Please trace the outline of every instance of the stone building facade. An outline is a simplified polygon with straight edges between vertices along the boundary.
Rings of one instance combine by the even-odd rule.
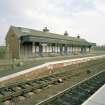
[[[56,33],[50,33],[46,26],[43,30],[44,31],[40,31],[26,28],[21,27],[11,26],[7,34],[6,39],[6,44],[9,50],[10,55],[11,53],[12,58],[27,58],[43,56],[53,56],[66,55],[82,53],[87,53],[91,51],[91,48],[96,44],[88,42],[84,39],[81,39],[80,36],[74,37],[69,36],[66,30],[64,34],[65,35],[54,34]]]

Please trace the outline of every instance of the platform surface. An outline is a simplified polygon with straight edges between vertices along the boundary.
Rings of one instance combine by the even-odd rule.
[[[101,88],[96,91],[89,99],[85,101],[82,105],[105,105],[105,83]]]

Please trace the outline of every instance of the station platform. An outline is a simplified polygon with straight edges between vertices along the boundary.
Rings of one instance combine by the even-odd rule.
[[[105,105],[105,83],[101,88],[96,91],[93,95],[82,104],[80,105]]]

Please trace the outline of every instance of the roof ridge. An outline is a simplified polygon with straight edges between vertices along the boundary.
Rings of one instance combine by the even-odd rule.
[[[23,29],[25,29],[33,31],[35,31],[48,34],[58,35],[62,36],[61,35],[65,37],[63,34],[61,34],[50,32],[43,32],[43,31],[30,28],[24,27],[20,26],[22,27],[19,27],[11,25],[12,27],[20,29],[18,28]],[[78,38],[71,36],[65,36],[71,38],[78,39]],[[79,39],[86,40],[82,38],[81,38]]]

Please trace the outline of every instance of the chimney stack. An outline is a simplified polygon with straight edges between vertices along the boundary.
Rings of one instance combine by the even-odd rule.
[[[64,34],[64,36],[68,36],[69,35],[67,31],[65,31]]]
[[[80,39],[80,35],[78,34],[77,38]]]
[[[43,32],[49,32],[49,30],[46,26],[43,30]]]

